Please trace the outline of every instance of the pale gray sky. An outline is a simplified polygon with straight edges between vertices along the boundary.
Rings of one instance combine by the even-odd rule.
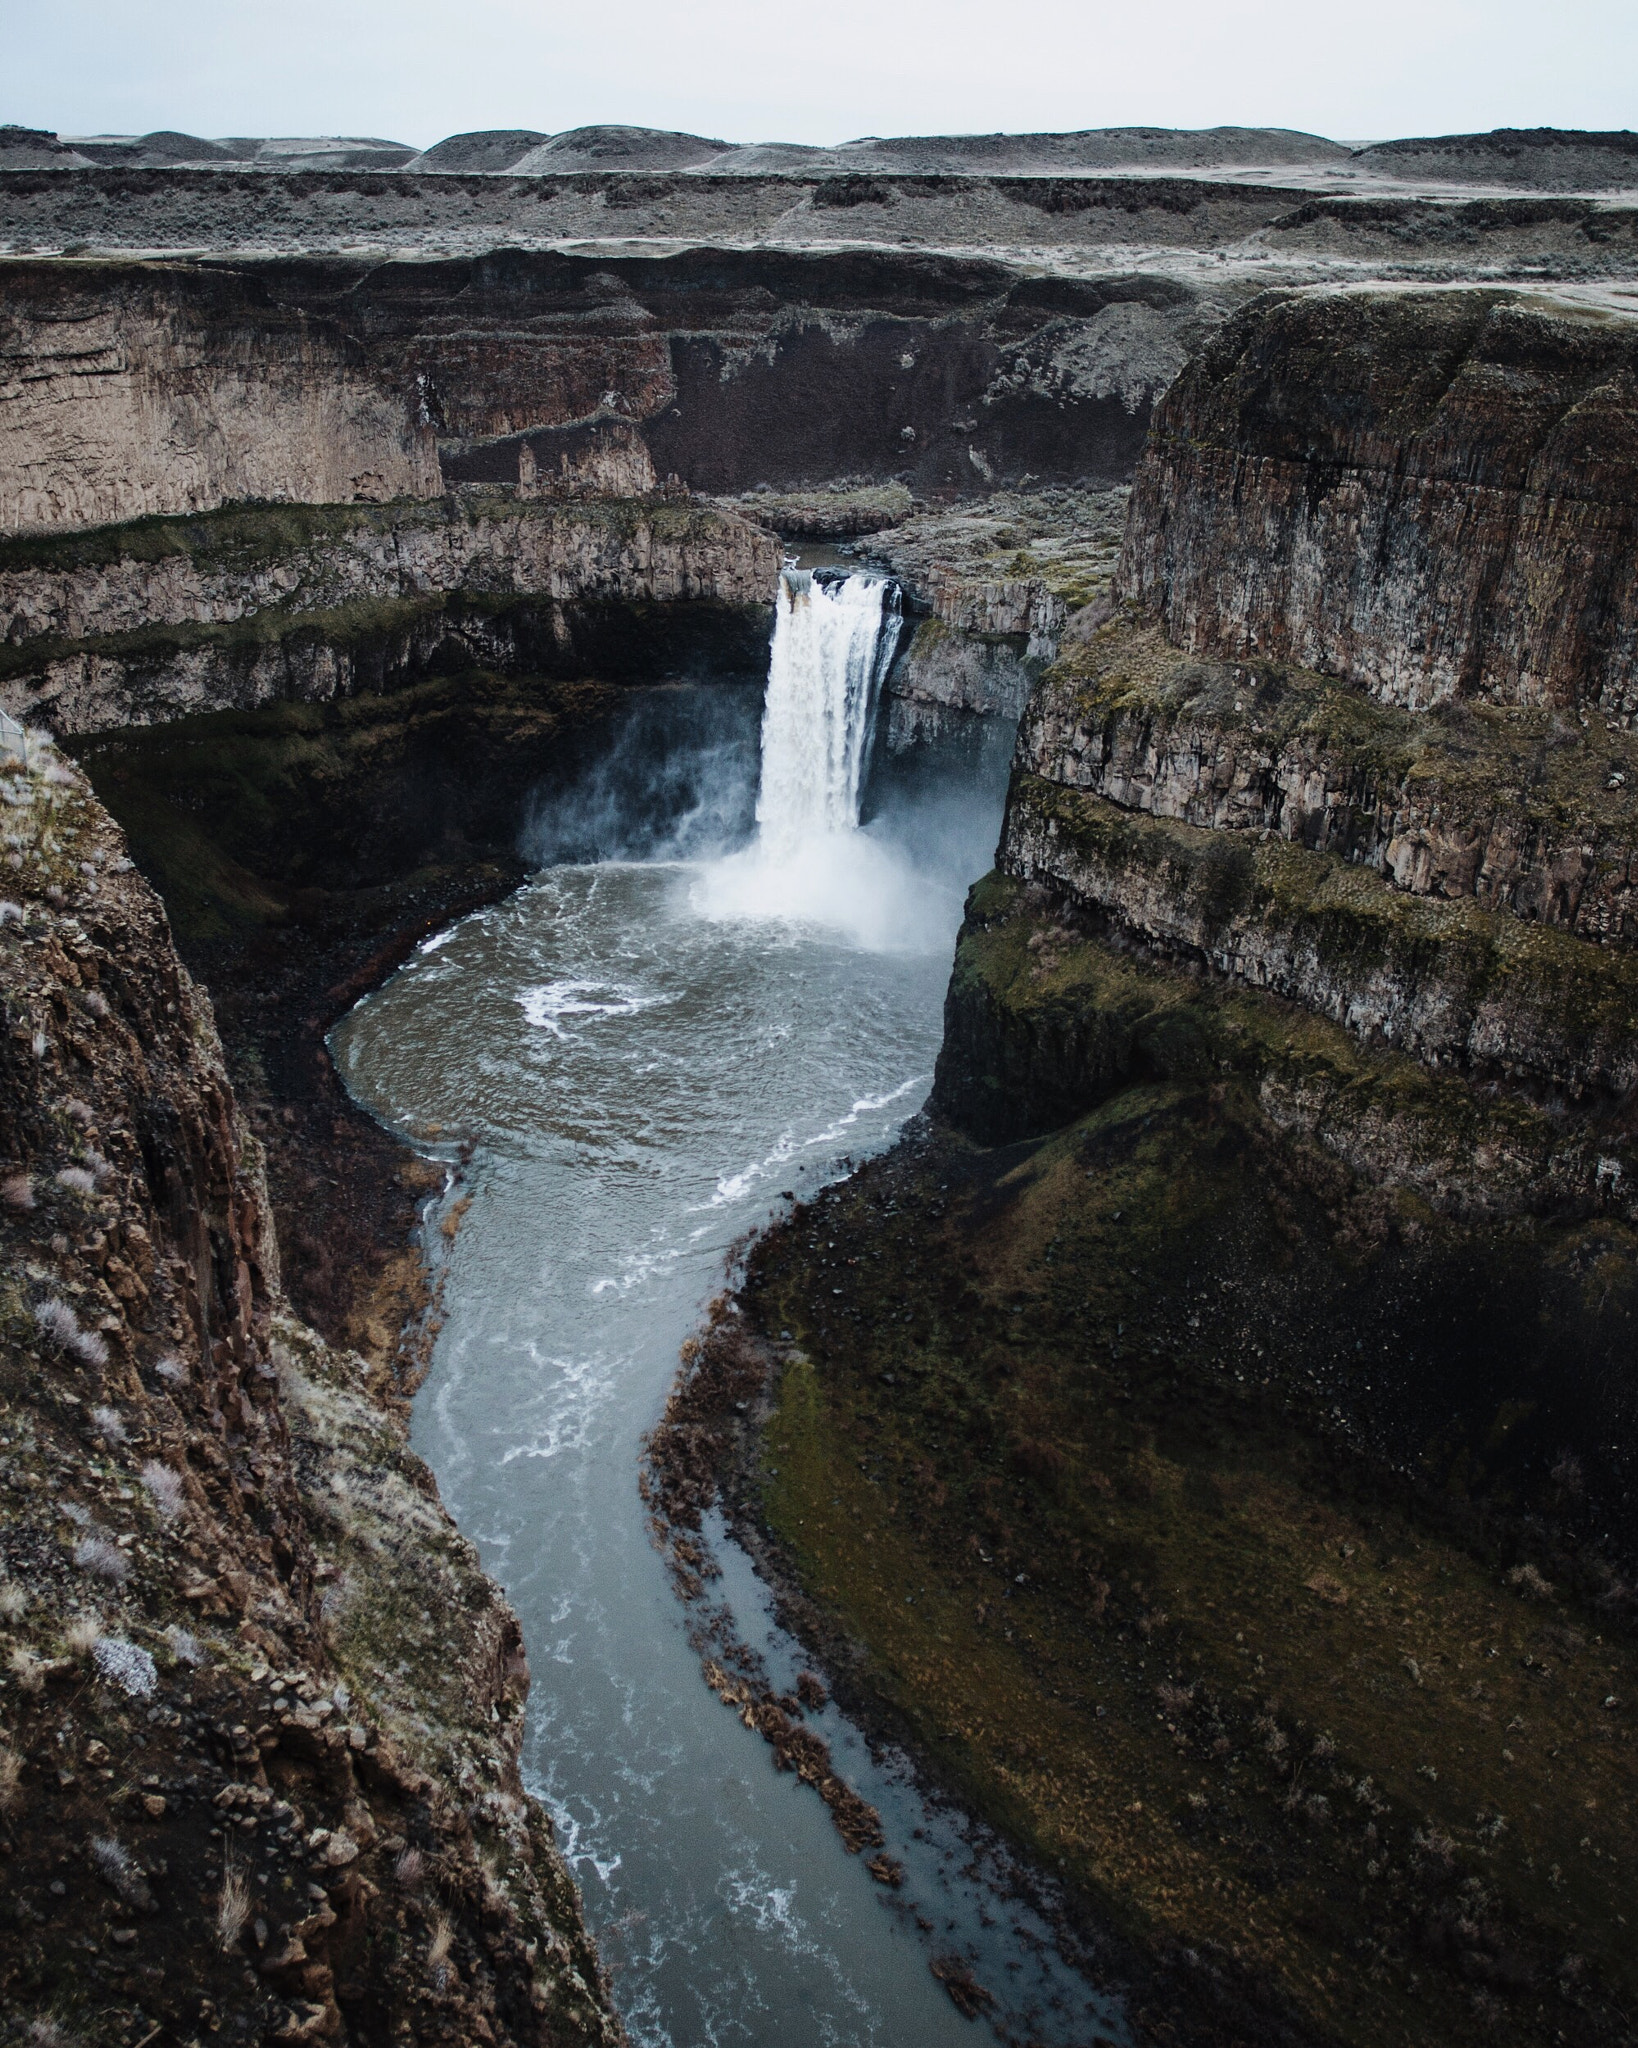
[[[1626,0],[1386,0],[1169,0],[831,0],[822,8],[778,8],[763,0],[204,0],[0,0],[0,118],[71,132],[181,130],[210,134],[376,133],[423,146],[460,129],[512,126],[550,131],[602,120],[689,129],[735,140],[837,141],[864,134],[1237,123],[1309,128],[1344,139],[1531,125],[1625,128],[1638,116],[1638,5]]]

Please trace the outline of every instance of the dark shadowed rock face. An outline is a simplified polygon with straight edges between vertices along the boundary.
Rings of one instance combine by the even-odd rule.
[[[1265,294],[1214,336],[1165,397],[1134,483],[1114,605],[1087,607],[1032,694],[1021,732],[998,866],[1018,894],[975,895],[951,987],[934,1103],[987,1142],[1047,1132],[1159,1081],[1245,1091],[1246,1112],[1282,1159],[1315,1145],[1412,1238],[1431,1214],[1485,1235],[1508,1217],[1539,1218],[1544,1260],[1595,1218],[1623,1275],[1638,1270],[1630,1107],[1638,998],[1629,970],[1638,649],[1638,322],[1515,292],[1314,291]],[[1583,1410],[1579,1441],[1616,1442],[1631,1374],[1565,1360]],[[1590,1357],[1616,1355],[1599,1311]]]
[[[1355,680],[1383,701],[1418,708],[1466,695],[1514,706],[1596,707],[1623,726],[1638,713],[1638,322],[1597,308],[1526,294],[1464,290],[1436,294],[1325,290],[1265,297],[1224,327],[1167,394],[1139,475],[1117,589],[1161,609],[1170,638],[1189,650],[1278,656]]]
[[[761,1497],[793,1573],[848,1648],[847,1680],[906,1715],[931,1756],[1159,1957],[1182,1951],[1219,2010],[1197,2033],[1173,2011],[1156,2038],[1535,2047],[1632,2031],[1631,1805],[1595,1859],[1609,1875],[1571,1903],[1563,1880],[1604,1797],[1563,1774],[1632,1751],[1617,1685],[1555,1696],[1598,1703],[1571,1741],[1540,1740],[1550,1641],[1630,1656],[1638,1530],[1638,1155],[1633,1151],[1638,1003],[1628,922],[1633,856],[1633,322],[1501,292],[1266,294],[1202,351],[1163,403],[1131,496],[1119,601],[1093,600],[1067,619],[1020,728],[997,871],[972,888],[949,989],[929,1127],[777,1225],[750,1260],[743,1312],[782,1345]],[[1472,1628],[1446,1610],[1422,1647],[1407,1649],[1409,1558],[1427,1544],[1427,1587],[1473,1586]],[[1507,1926],[1505,1965],[1441,1937],[1442,1895]],[[1367,1553],[1388,1564],[1398,1605],[1388,1631],[1353,1572]],[[1497,1693],[1509,1656],[1532,1690],[1516,1712]],[[1266,1764],[1275,1788],[1252,1815],[1238,1791]],[[1574,1814],[1562,1855],[1523,1837]],[[1408,1815],[1409,1856],[1390,1853],[1394,1806]],[[1522,1609],[1541,1646],[1509,1646]],[[1559,1976],[1570,1927],[1582,1974]],[[1235,1528],[1242,1485],[1260,1516]]]

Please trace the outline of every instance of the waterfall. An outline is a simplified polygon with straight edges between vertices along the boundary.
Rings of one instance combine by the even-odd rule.
[[[843,577],[788,568],[780,576],[763,718],[756,837],[750,845],[700,870],[689,897],[697,912],[716,919],[773,921],[825,932],[866,950],[926,950],[946,947],[959,916],[960,894],[918,872],[914,851],[875,825],[860,828],[859,813],[876,705],[899,641],[902,622],[897,584],[857,574]]]
[[[855,574],[840,582],[818,580],[810,571],[787,569],[781,573],[764,714],[757,819],[762,847],[777,860],[812,839],[853,831],[857,824],[871,728],[881,685],[896,650],[901,623],[896,585]]]

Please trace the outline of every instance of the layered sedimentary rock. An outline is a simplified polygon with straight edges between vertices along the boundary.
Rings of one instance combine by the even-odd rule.
[[[1270,993],[1427,1066],[1575,1103],[1599,1125],[1631,1086],[1638,1003],[1623,956],[1634,840],[1627,788],[1638,762],[1620,714],[1636,679],[1624,621],[1635,592],[1631,553],[1604,551],[1638,501],[1623,441],[1588,437],[1621,418],[1633,329],[1480,293],[1270,293],[1213,339],[1164,401],[1136,479],[1116,585],[1128,607],[1087,613],[1031,702],[1001,846],[1003,871],[1048,891],[1120,946]],[[1618,1129],[1595,1145],[1582,1197],[1624,1209],[1630,1177]],[[943,1100],[960,1114],[961,1074],[979,1072],[957,1030],[939,1074]],[[1401,1148],[1388,1144],[1375,1172],[1402,1181]],[[1112,1071],[1093,1062],[1079,1085],[1094,1100]],[[984,1001],[981,978],[957,976],[962,1001]],[[1030,1012],[1030,1032],[1055,1029],[1051,1004]],[[1368,1145],[1344,1148],[1369,1175]]]
[[[888,749],[897,751],[971,727],[973,719],[1015,720],[1022,711],[1034,680],[1055,654],[1067,615],[1105,594],[1118,549],[1126,496],[1120,486],[1101,492],[1058,490],[998,492],[975,505],[938,509],[927,507],[853,545],[850,552],[898,578],[916,624],[887,681]]]
[[[1562,297],[1456,290],[1430,294],[1369,289],[1271,295],[1226,325],[1166,395],[1138,481],[1117,590],[1160,611],[1173,642],[1190,649],[1284,657],[1356,681],[1383,701],[1418,709],[1459,697],[1578,711],[1594,707],[1624,726],[1638,714],[1638,320]]]
[[[326,1345],[285,1311],[258,1146],[238,1114],[206,997],[177,961],[163,911],[78,774],[40,742],[4,763],[9,897],[0,907],[8,1024],[0,1049],[0,1390],[10,1507],[0,1532],[7,1681],[0,1758],[14,1927],[0,1969],[12,2021],[104,2039],[218,2029],[279,2042],[362,2037],[414,2025],[503,2043],[618,2040],[569,1876],[516,1770],[526,1670],[516,1622],[441,1509],[429,1473],[409,1451],[392,1374]]]
[[[1096,596],[1067,618],[1020,727],[998,867],[969,893],[928,1121],[844,1183],[778,1219],[750,1257],[740,1309],[770,1362],[759,1506],[800,1615],[837,1675],[1136,1945],[1138,2031],[1229,2043],[1594,2042],[1631,2031],[1631,1803],[1590,1833],[1631,1766],[1638,1473],[1638,1174],[1630,729],[1633,482],[1623,436],[1630,323],[1479,294],[1271,293],[1222,330],[1164,400],[1132,492],[1119,600]]]
[[[179,286],[176,272],[135,264],[115,278],[102,268],[63,266],[8,271],[0,320],[0,531],[96,525],[133,517],[205,509],[232,497],[342,502],[431,496],[440,488],[432,431],[374,377],[344,330],[236,281],[198,271]]]
[[[532,505],[494,496],[423,507],[253,509],[58,539],[0,544],[0,708],[62,732],[89,733],[276,701],[327,701],[456,666],[560,673],[585,658],[599,615],[661,605],[734,637],[759,633],[779,568],[774,537],[732,516],[658,499]]]
[[[1316,1144],[1389,1207],[1412,1197],[1443,1217],[1607,1218],[1626,1247],[1635,1185],[1626,1104],[1637,1072],[1638,988],[1629,975],[1638,764],[1627,710],[1638,692],[1633,532],[1638,488],[1629,396],[1638,332],[1631,321],[1517,295],[1316,290],[1267,294],[1212,337],[1163,402],[1133,488],[1116,593],[1075,617],[1024,715],[999,864],[1022,891],[974,908],[958,957],[934,1099],[958,1122],[990,1139],[1049,1129],[1130,1085],[1217,1073],[1293,1144]],[[1629,1391],[1567,1367],[1590,1402],[1621,1408]],[[1014,958],[1019,923],[1034,930],[1033,957]]]
[[[1634,943],[1633,890],[1638,878],[1638,746],[1629,732],[1547,711],[1513,713],[1479,702],[1449,703],[1413,716],[1380,706],[1356,688],[1280,661],[1203,659],[1171,646],[1156,621],[1140,613],[1086,624],[1031,696],[1021,751],[1047,783],[1104,797],[1121,809],[1218,831],[1277,838],[1369,867],[1411,894],[1464,899],[1610,943]]]
[[[508,485],[522,495],[634,493],[672,475],[703,491],[800,487],[848,477],[970,495],[1008,478],[1118,480],[1137,455],[1153,399],[1175,374],[1193,334],[1218,314],[1194,288],[1155,278],[1037,279],[977,258],[693,250],[666,258],[505,252],[449,262],[260,261],[226,267],[101,262],[8,264],[0,382],[0,528],[81,526],[250,498],[326,502],[432,497],[445,487]]]

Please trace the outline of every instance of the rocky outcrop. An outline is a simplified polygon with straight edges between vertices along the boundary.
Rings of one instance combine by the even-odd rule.
[[[403,398],[384,389],[344,330],[237,280],[197,270],[180,285],[177,273],[136,263],[113,275],[104,267],[67,265],[11,268],[0,313],[0,532],[83,526],[209,508],[229,499],[305,500],[330,503],[435,496],[440,485],[434,436]]]
[[[207,999],[179,965],[161,908],[76,772],[39,741],[6,764],[5,1036],[0,1042],[0,1391],[10,1509],[0,1529],[0,1615],[9,1661],[0,1721],[0,1825],[16,1927],[0,1966],[10,2018],[102,2039],[219,2029],[277,2043],[364,2038],[412,2027],[502,2043],[618,2040],[566,1867],[517,1776],[520,1710],[527,1679],[516,1622],[439,1506],[430,1476],[409,1450],[391,1378],[319,1340],[285,1312],[257,1145],[236,1111]]]
[[[917,624],[886,681],[887,745],[892,754],[972,730],[973,720],[1017,720],[1036,678],[1055,655],[1068,616],[1105,592],[1118,548],[1126,495],[1120,487],[1101,493],[1059,491],[998,493],[975,506],[938,510],[921,507],[912,516],[849,550],[898,578]]]
[[[491,496],[431,507],[254,509],[57,541],[0,544],[0,708],[60,731],[86,733],[277,701],[325,701],[424,675],[438,663],[557,673],[586,655],[586,617],[608,607],[692,606],[756,635],[777,579],[780,549],[771,536],[734,517],[659,499],[530,506]]]
[[[1120,808],[1211,830],[1276,838],[1373,869],[1407,893],[1473,901],[1605,943],[1632,944],[1638,936],[1638,748],[1631,734],[1593,719],[1585,729],[1553,712],[1505,712],[1481,703],[1448,703],[1421,715],[1386,709],[1337,680],[1270,660],[1207,660],[1172,647],[1154,619],[1120,615],[1077,637],[1034,690],[1020,741],[1020,752],[1049,783],[1102,796]]]
[[[1464,902],[1403,895],[1366,869],[1273,840],[1260,843],[1157,819],[1137,820],[1112,803],[1026,775],[1015,775],[1000,852],[1002,871],[1041,885],[1103,919],[1115,935],[1290,1000],[1343,1024],[1367,1041],[1401,1048],[1431,1066],[1508,1080],[1537,1093],[1616,1102],[1638,1081],[1638,964],[1630,956]]]
[[[1016,720],[1023,711],[1038,664],[1030,663],[1012,640],[982,638],[952,629],[935,617],[917,623],[908,646],[891,670],[886,689],[886,741],[890,752],[897,753],[944,736],[970,718]]]
[[[1630,976],[1638,764],[1632,715],[1638,468],[1628,420],[1636,331],[1629,322],[1510,293],[1268,293],[1214,337],[1164,400],[1133,488],[1115,602],[1083,609],[1033,693],[1022,722],[996,880],[973,898],[951,987],[934,1104],[987,1141],[1047,1131],[1143,1087],[1204,1087],[1298,1178],[1306,1146],[1341,1164],[1357,1199],[1414,1237],[1429,1214],[1465,1224],[1530,1213],[1567,1229],[1596,1218],[1623,1273],[1632,1255],[1631,1091],[1638,1074],[1638,987]],[[1616,1430],[1629,1380],[1586,1362],[1572,1369],[1579,1441]],[[1588,1359],[1621,1340],[1595,1316]]]
[[[1167,395],[1138,478],[1117,590],[1160,610],[1173,642],[1192,650],[1279,657],[1353,680],[1382,701],[1419,709],[1457,697],[1601,713],[1621,726],[1638,719],[1638,323],[1608,310],[1546,295],[1465,290],[1428,293],[1330,289],[1268,296],[1224,327]]]
[[[1428,1065],[1605,1116],[1637,1079],[1638,997],[1623,956],[1637,823],[1626,791],[1638,765],[1623,714],[1632,668],[1623,620],[1638,596],[1630,552],[1593,563],[1606,538],[1638,517],[1638,483],[1619,435],[1592,442],[1595,427],[1619,427],[1635,334],[1627,322],[1580,319],[1486,292],[1423,294],[1270,293],[1211,342],[1163,403],[1133,491],[1117,586],[1157,610],[1086,614],[1025,716],[1002,843],[1001,868],[1088,919],[1108,942],[1273,995]],[[1597,1185],[1623,1201],[1628,1174],[1613,1134]],[[1392,1157],[1361,1168],[1391,1180]]]

